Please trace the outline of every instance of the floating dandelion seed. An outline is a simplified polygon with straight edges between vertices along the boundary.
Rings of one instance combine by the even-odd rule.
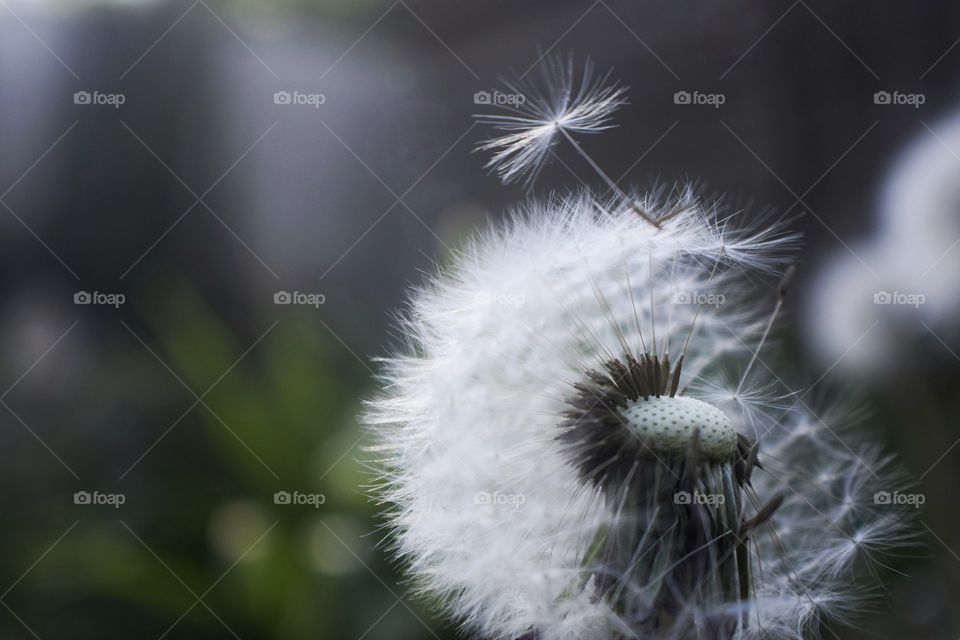
[[[542,59],[542,85],[524,80],[504,81],[505,86],[516,95],[524,98],[514,107],[504,107],[515,115],[477,115],[476,119],[508,133],[479,144],[478,151],[493,151],[492,159],[484,166],[494,169],[505,184],[523,179],[528,189],[537,177],[559,137],[563,137],[604,181],[612,192],[618,195],[642,217],[656,226],[660,225],[648,213],[631,201],[622,190],[582,148],[572,134],[596,134],[616,126],[611,119],[612,114],[626,103],[626,87],[609,82],[609,74],[599,78],[595,73],[593,64],[588,60],[578,78],[572,56],[548,55]]]
[[[806,638],[816,634],[822,620],[848,621],[859,592],[848,587],[855,565],[906,540],[911,534],[902,505],[874,503],[874,493],[903,480],[889,469],[890,461],[854,436],[852,416],[837,409],[812,413],[798,396],[783,391],[767,364],[767,336],[773,323],[755,283],[784,270],[797,239],[780,224],[736,228],[719,206],[705,207],[690,189],[604,202],[586,193],[532,204],[514,214],[509,224],[477,239],[456,256],[453,265],[415,292],[402,328],[409,345],[404,354],[385,360],[384,392],[371,402],[367,420],[377,431],[383,478],[380,495],[389,505],[394,544],[423,593],[438,597],[450,613],[482,637],[509,640]],[[632,212],[635,205],[662,222],[658,228]],[[738,376],[723,366],[741,362]]]
[[[565,59],[556,55],[544,58],[543,72],[544,88],[533,82],[519,81],[504,81],[505,86],[517,96],[523,96],[523,102],[508,109],[515,115],[478,115],[476,119],[508,133],[481,144],[478,150],[493,151],[493,156],[486,166],[495,169],[505,184],[525,178],[528,184],[533,181],[546,160],[548,153],[557,141],[558,133],[568,137],[572,133],[599,133],[615,126],[611,120],[612,114],[626,102],[624,87],[608,83],[606,77],[599,78],[595,75],[591,61],[586,63],[578,81],[572,56]]]

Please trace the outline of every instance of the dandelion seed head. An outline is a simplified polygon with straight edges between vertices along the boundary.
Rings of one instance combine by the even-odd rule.
[[[782,628],[785,637],[801,638],[822,617],[844,609],[834,595],[860,558],[890,549],[905,538],[895,504],[882,513],[870,501],[881,482],[892,481],[888,461],[849,433],[850,413],[826,406],[815,415],[772,381],[743,382],[720,364],[750,358],[765,324],[754,297],[758,275],[777,271],[795,238],[784,230],[762,229],[754,246],[742,231],[737,254],[725,250],[730,231],[715,216],[717,210],[687,198],[662,229],[655,229],[618,202],[602,202],[583,194],[530,205],[514,213],[508,224],[478,237],[456,256],[454,264],[416,291],[403,325],[409,349],[386,362],[384,392],[371,403],[368,419],[376,428],[384,473],[379,495],[389,504],[394,548],[406,561],[422,592],[440,600],[452,615],[483,637],[514,640],[535,632],[539,638],[686,637],[696,625],[707,625],[718,638],[749,638],[757,628]],[[724,292],[724,304],[697,304],[686,292]],[[699,518],[731,518],[726,526],[688,529]],[[703,495],[728,497],[731,507],[694,502]],[[657,551],[671,539],[671,551]],[[659,210],[678,207],[668,200]]]
[[[859,414],[843,404],[817,405],[788,388],[768,365],[772,308],[779,309],[783,294],[778,282],[791,260],[798,238],[782,223],[743,224],[718,203],[704,203],[692,188],[602,199],[586,192],[529,203],[464,246],[447,266],[414,291],[400,325],[406,345],[384,362],[382,392],[370,402],[366,420],[374,430],[381,480],[376,493],[387,506],[393,551],[405,561],[419,593],[430,597],[476,636],[498,640],[541,640],[809,638],[824,620],[847,623],[865,591],[849,587],[862,563],[874,570],[882,556],[912,537],[904,505],[875,503],[876,491],[907,484],[888,458],[855,431]],[[509,178],[537,169],[558,127],[602,128],[620,93],[589,81],[574,92],[570,62],[554,78],[561,90],[528,102],[530,114],[498,123],[515,128],[510,136],[488,143],[499,169]]]

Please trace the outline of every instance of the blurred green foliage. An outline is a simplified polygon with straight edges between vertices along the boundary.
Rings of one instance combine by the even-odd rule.
[[[375,506],[363,489],[373,479],[362,463],[362,431],[355,418],[370,381],[369,371],[327,331],[322,308],[270,305],[242,323],[227,323],[190,284],[176,281],[150,297],[131,329],[148,347],[131,338],[124,352],[94,370],[101,382],[123,388],[131,359],[153,368],[158,382],[166,375],[174,384],[150,391],[166,397],[156,417],[143,417],[138,435],[118,460],[102,460],[106,484],[169,428],[165,434],[111,491],[122,491],[127,501],[119,508],[69,504],[68,487],[45,486],[52,502],[60,501],[59,522],[46,510],[35,512],[36,521],[17,523],[33,536],[5,535],[5,569],[12,576],[28,571],[6,601],[23,623],[8,615],[0,625],[4,637],[191,638],[428,638],[440,623],[408,598],[384,552],[374,549],[381,538]],[[321,505],[274,503],[278,491],[323,496]],[[51,544],[75,520],[57,544]]]

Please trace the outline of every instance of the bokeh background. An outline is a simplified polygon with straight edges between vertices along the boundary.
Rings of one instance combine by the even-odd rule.
[[[852,627],[825,631],[827,638],[956,638],[960,632],[960,450],[956,401],[960,387],[956,311],[960,306],[960,135],[949,126],[960,105],[960,5],[918,2],[555,0],[452,2],[425,0],[0,1],[0,338],[3,348],[0,405],[0,634],[4,638],[273,638],[416,639],[456,637],[456,628],[407,595],[408,585],[378,546],[384,535],[364,488],[370,481],[357,414],[374,385],[372,360],[394,341],[389,319],[410,286],[477,229],[526,196],[521,188],[500,186],[471,148],[488,133],[472,123],[475,93],[496,89],[498,74],[530,71],[545,52],[561,51],[589,57],[632,88],[615,130],[581,142],[624,187],[697,179],[738,208],[795,215],[807,243],[778,337],[787,348],[786,363],[817,387],[860,393],[874,414],[867,427],[917,477],[925,503],[917,525],[924,544],[884,563],[877,605]],[[570,150],[561,147],[535,187],[536,193],[602,184]],[[874,293],[923,294],[925,305],[874,303]],[[683,103],[681,91],[724,96],[722,105]],[[279,292],[311,294],[314,304],[276,304]]]

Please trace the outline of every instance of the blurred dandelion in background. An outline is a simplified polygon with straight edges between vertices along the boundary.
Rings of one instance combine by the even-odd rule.
[[[960,113],[953,113],[932,124],[923,126],[895,158],[878,193],[873,233],[862,238],[852,251],[841,249],[829,256],[810,285],[806,335],[815,353],[828,362],[836,361],[842,367],[873,378],[895,375],[883,362],[907,359],[915,356],[919,338],[930,338],[929,332],[955,346],[959,337],[954,319],[960,310],[960,287],[956,281],[960,268],[960,171]],[[934,338],[932,346],[924,351],[932,357],[950,356]]]

